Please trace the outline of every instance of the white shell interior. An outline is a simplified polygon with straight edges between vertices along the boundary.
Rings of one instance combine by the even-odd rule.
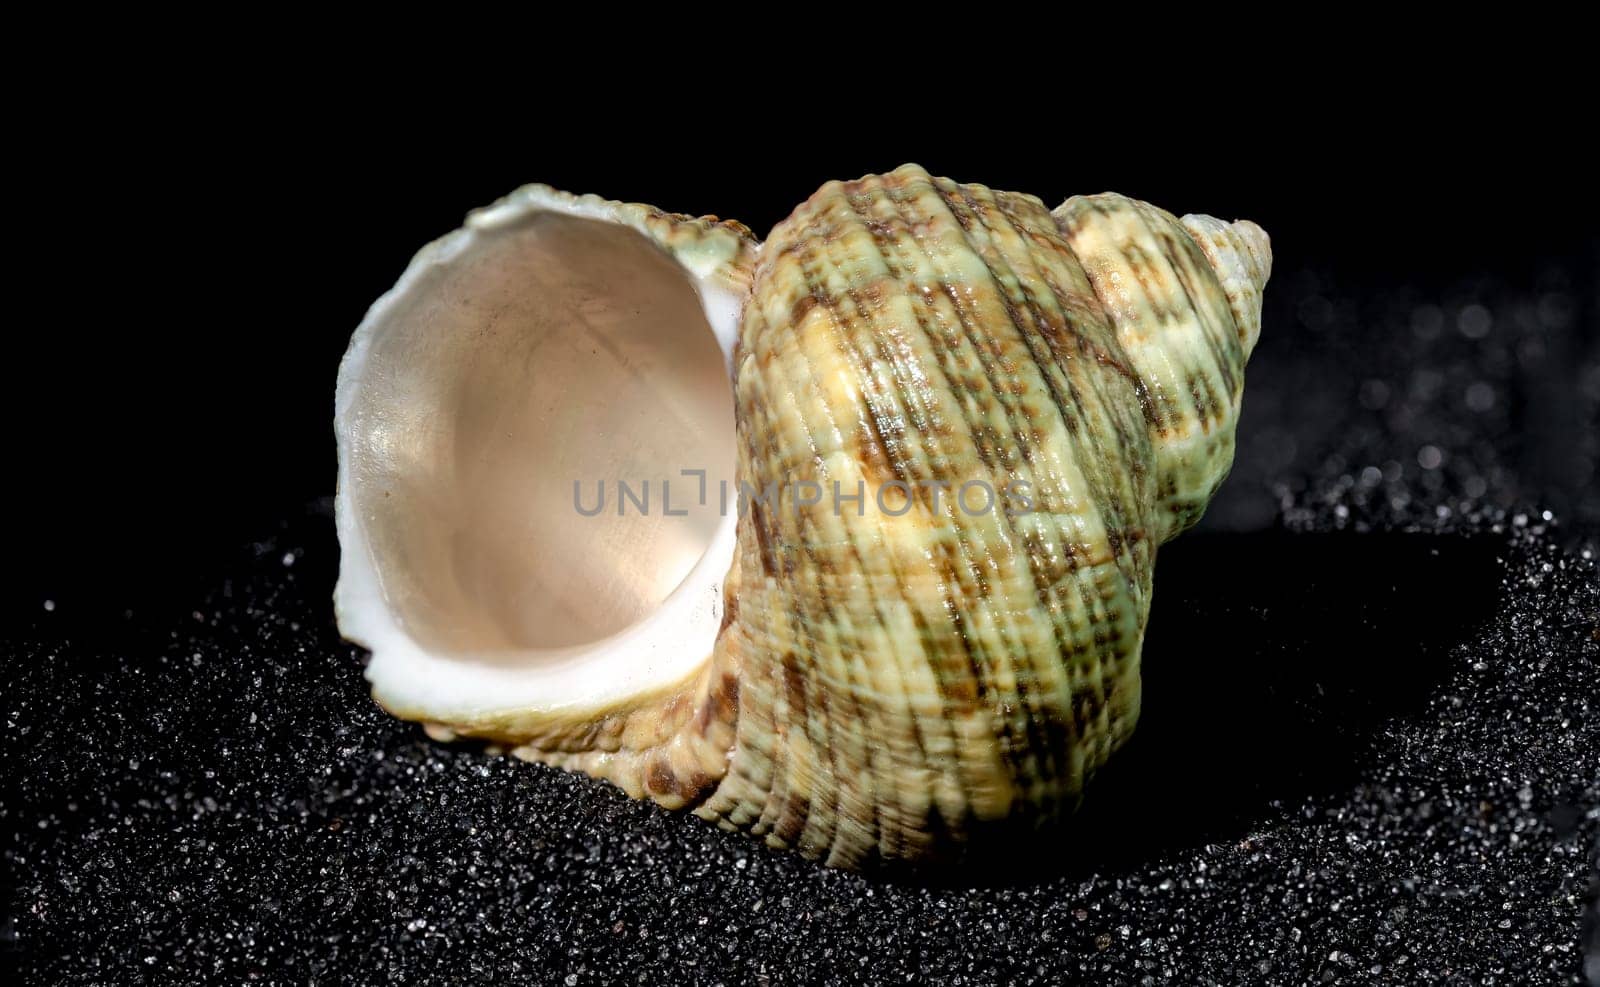
[[[721,483],[732,485],[736,431],[726,355],[736,332],[737,304],[629,225],[612,204],[534,191],[473,215],[466,228],[422,250],[394,289],[376,303],[355,335],[339,374],[336,415],[340,468],[337,515],[343,552],[335,603],[342,632],[373,650],[368,672],[378,699],[397,713],[458,721],[513,711],[601,707],[687,677],[709,654],[720,624],[721,586],[734,550],[733,509],[722,510]]]

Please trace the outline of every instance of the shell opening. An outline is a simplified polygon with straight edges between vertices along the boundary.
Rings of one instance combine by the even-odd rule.
[[[403,681],[423,673],[388,667],[446,661],[511,668],[560,667],[595,652],[619,662],[616,672],[672,675],[708,654],[716,633],[715,593],[731,556],[732,520],[720,508],[716,485],[733,474],[735,425],[727,363],[694,281],[672,257],[630,226],[543,208],[460,232],[426,250],[394,291],[374,308],[342,370],[338,419],[341,447],[341,535],[353,533],[339,592],[341,626],[375,651],[371,674],[380,692],[410,692]],[[458,704],[483,709],[532,693],[543,705],[586,696],[547,680],[522,690],[504,678],[451,675]],[[681,659],[656,656],[664,647],[681,651]]]

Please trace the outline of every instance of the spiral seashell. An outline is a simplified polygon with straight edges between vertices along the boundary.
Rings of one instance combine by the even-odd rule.
[[[1133,731],[1140,705],[1139,661],[1157,545],[1194,524],[1229,469],[1246,359],[1259,333],[1261,293],[1271,269],[1267,236],[1253,224],[1171,214],[1119,195],[1076,196],[1051,212],[1037,198],[951,182],[909,165],[886,175],[826,184],[758,244],[742,226],[530,188],[471,218],[465,230],[426,250],[357,331],[339,378],[341,581],[335,598],[343,633],[371,648],[374,696],[397,715],[430,723],[436,735],[485,737],[525,757],[609,779],[626,790],[843,867],[950,853],[992,823],[1039,825],[1072,810],[1089,778]],[[666,471],[692,460],[736,486],[740,510],[594,521],[554,507],[584,463]],[[576,387],[580,380],[644,383],[645,395]],[[596,430],[570,411],[623,406]]]

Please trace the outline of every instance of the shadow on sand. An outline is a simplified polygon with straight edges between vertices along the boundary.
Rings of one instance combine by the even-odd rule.
[[[983,840],[981,845],[1005,847],[907,878],[944,886],[1027,884],[1053,877],[1124,872],[1169,851],[1243,838],[1282,801],[1349,788],[1375,733],[1387,723],[1420,710],[1447,673],[1450,651],[1472,635],[1499,599],[1495,541],[1485,538],[1391,533],[1190,534],[1160,549],[1152,612],[1143,653],[1143,709],[1136,734],[1089,785],[1081,812],[1056,829],[1018,839]]]

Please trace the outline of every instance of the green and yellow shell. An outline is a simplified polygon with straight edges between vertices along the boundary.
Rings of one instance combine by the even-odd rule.
[[[1157,546],[1195,523],[1229,468],[1246,360],[1259,332],[1261,292],[1271,269],[1267,237],[1255,224],[1172,214],[1120,195],[1073,197],[1052,212],[1034,197],[955,183],[912,167],[824,186],[759,243],[740,225],[530,187],[471,217],[465,229],[426,249],[357,331],[340,373],[337,406],[342,564],[336,603],[342,631],[374,652],[367,672],[384,707],[448,736],[484,737],[524,757],[608,778],[626,790],[843,867],[944,855],[993,822],[1047,823],[1073,808],[1089,778],[1133,731],[1140,707],[1139,661]]]

